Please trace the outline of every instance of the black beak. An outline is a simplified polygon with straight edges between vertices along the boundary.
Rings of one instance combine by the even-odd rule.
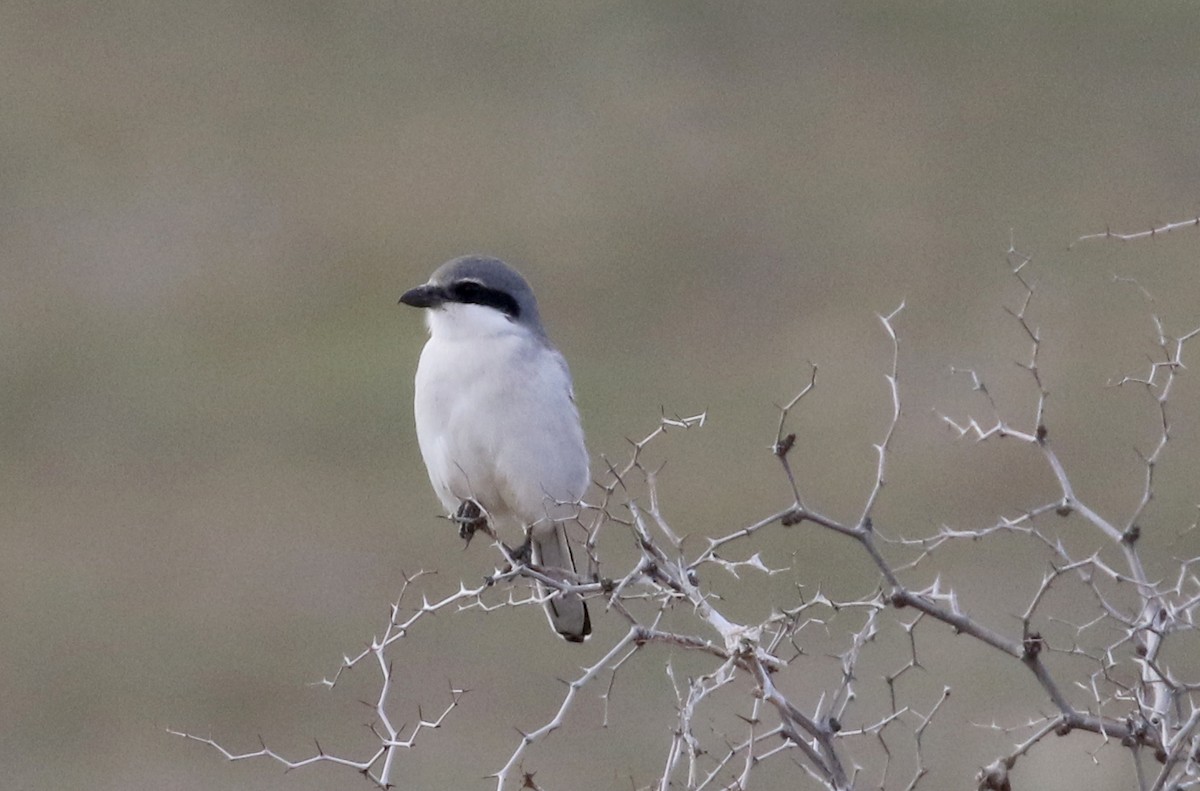
[[[438,307],[445,302],[447,298],[444,290],[439,286],[425,284],[405,292],[401,297],[399,302],[413,307],[422,308]]]

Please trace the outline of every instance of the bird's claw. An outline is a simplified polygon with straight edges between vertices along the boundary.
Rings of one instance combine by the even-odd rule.
[[[529,565],[532,561],[532,542],[531,537],[528,533],[523,543],[516,547],[511,547],[506,544],[502,544],[503,550],[506,556],[516,565]]]
[[[487,523],[487,519],[479,505],[474,500],[464,500],[451,519],[459,525],[459,535],[468,545],[476,532],[481,531],[491,535],[491,531]]]

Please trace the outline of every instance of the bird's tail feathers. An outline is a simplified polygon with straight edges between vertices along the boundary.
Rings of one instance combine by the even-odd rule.
[[[591,623],[586,603],[578,593],[560,593],[547,599],[545,606],[547,616],[554,630],[565,639],[571,642],[582,642],[591,632]],[[534,563],[540,565],[551,578],[558,578],[556,571],[567,572],[573,576],[562,575],[563,581],[571,581],[576,570],[564,524],[555,524],[553,531],[534,531],[531,543]],[[539,585],[539,593],[544,596],[552,592]]]

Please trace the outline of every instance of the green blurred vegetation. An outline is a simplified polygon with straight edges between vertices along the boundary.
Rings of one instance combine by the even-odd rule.
[[[410,384],[424,328],[394,301],[445,258],[476,250],[519,265],[537,289],[549,330],[571,361],[594,457],[619,457],[666,412],[710,412],[707,427],[662,443],[664,507],[680,532],[715,535],[781,506],[787,489],[769,453],[777,411],[819,364],[819,389],[795,418],[798,472],[812,503],[841,516],[862,507],[886,415],[888,346],[874,315],[899,305],[905,411],[881,513],[908,534],[984,523],[1045,496],[1050,481],[1035,460],[1015,449],[953,443],[930,410],[987,412],[948,366],[979,366],[1012,417],[1029,414],[1032,395],[1017,366],[1028,346],[1000,309],[1018,298],[1003,261],[1010,238],[1036,257],[1051,426],[1084,496],[1120,516],[1133,507],[1140,480],[1135,452],[1153,438],[1154,418],[1143,395],[1103,385],[1143,366],[1153,340],[1147,305],[1110,274],[1136,275],[1177,333],[1200,320],[1195,231],[1140,245],[1066,244],[1107,224],[1130,231],[1197,213],[1200,18],[1191,4],[659,2],[15,3],[0,8],[0,629],[0,759],[8,787],[26,789],[325,788],[337,775],[222,763],[213,754],[163,735],[169,724],[254,749],[258,733],[283,752],[366,748],[356,696],[306,688],[379,628],[403,571],[437,567],[445,587],[486,572],[494,558],[443,529],[413,442]],[[528,612],[443,619],[400,654],[413,669],[410,709],[436,710],[449,682],[478,691],[411,758],[412,787],[473,788],[505,759],[516,733],[551,713],[539,689],[581,662]],[[596,788],[626,788],[655,776],[674,704],[659,667],[644,661],[622,678],[608,731],[598,733],[599,707],[584,708],[541,758],[547,787],[572,788],[567,770],[587,766]],[[995,700],[1038,700],[1027,679],[1008,685],[983,651],[959,671],[935,787],[963,787],[997,738],[960,726],[970,717],[1024,718]],[[1044,558],[1004,541],[947,553],[947,574],[988,618],[1006,627],[1016,578],[1039,579]],[[798,530],[774,534],[766,546],[796,559],[791,577],[753,584],[785,597],[793,583],[859,596],[875,585],[866,563],[836,537]],[[1199,445],[1196,413],[1183,415],[1151,517],[1170,534],[1191,523]],[[1063,778],[1045,755],[1037,788],[1124,788],[1128,776],[1087,769],[1084,739],[1058,745],[1081,771]],[[929,666],[959,644],[931,629]],[[1195,383],[1181,381],[1179,404],[1197,404]]]

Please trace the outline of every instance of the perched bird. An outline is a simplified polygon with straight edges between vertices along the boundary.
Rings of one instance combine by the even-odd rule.
[[[531,559],[551,578],[570,581],[576,570],[563,520],[573,516],[590,480],[588,456],[567,362],[545,335],[532,289],[518,272],[496,258],[473,255],[453,259],[436,269],[427,283],[405,292],[399,302],[425,310],[430,337],[420,356],[415,381],[415,422],[420,449],[433,487],[443,506],[453,515],[466,539],[488,519],[497,534],[524,532]],[[586,604],[578,593],[560,593],[546,599],[546,613],[554,630],[567,641],[582,642],[592,630]]]

